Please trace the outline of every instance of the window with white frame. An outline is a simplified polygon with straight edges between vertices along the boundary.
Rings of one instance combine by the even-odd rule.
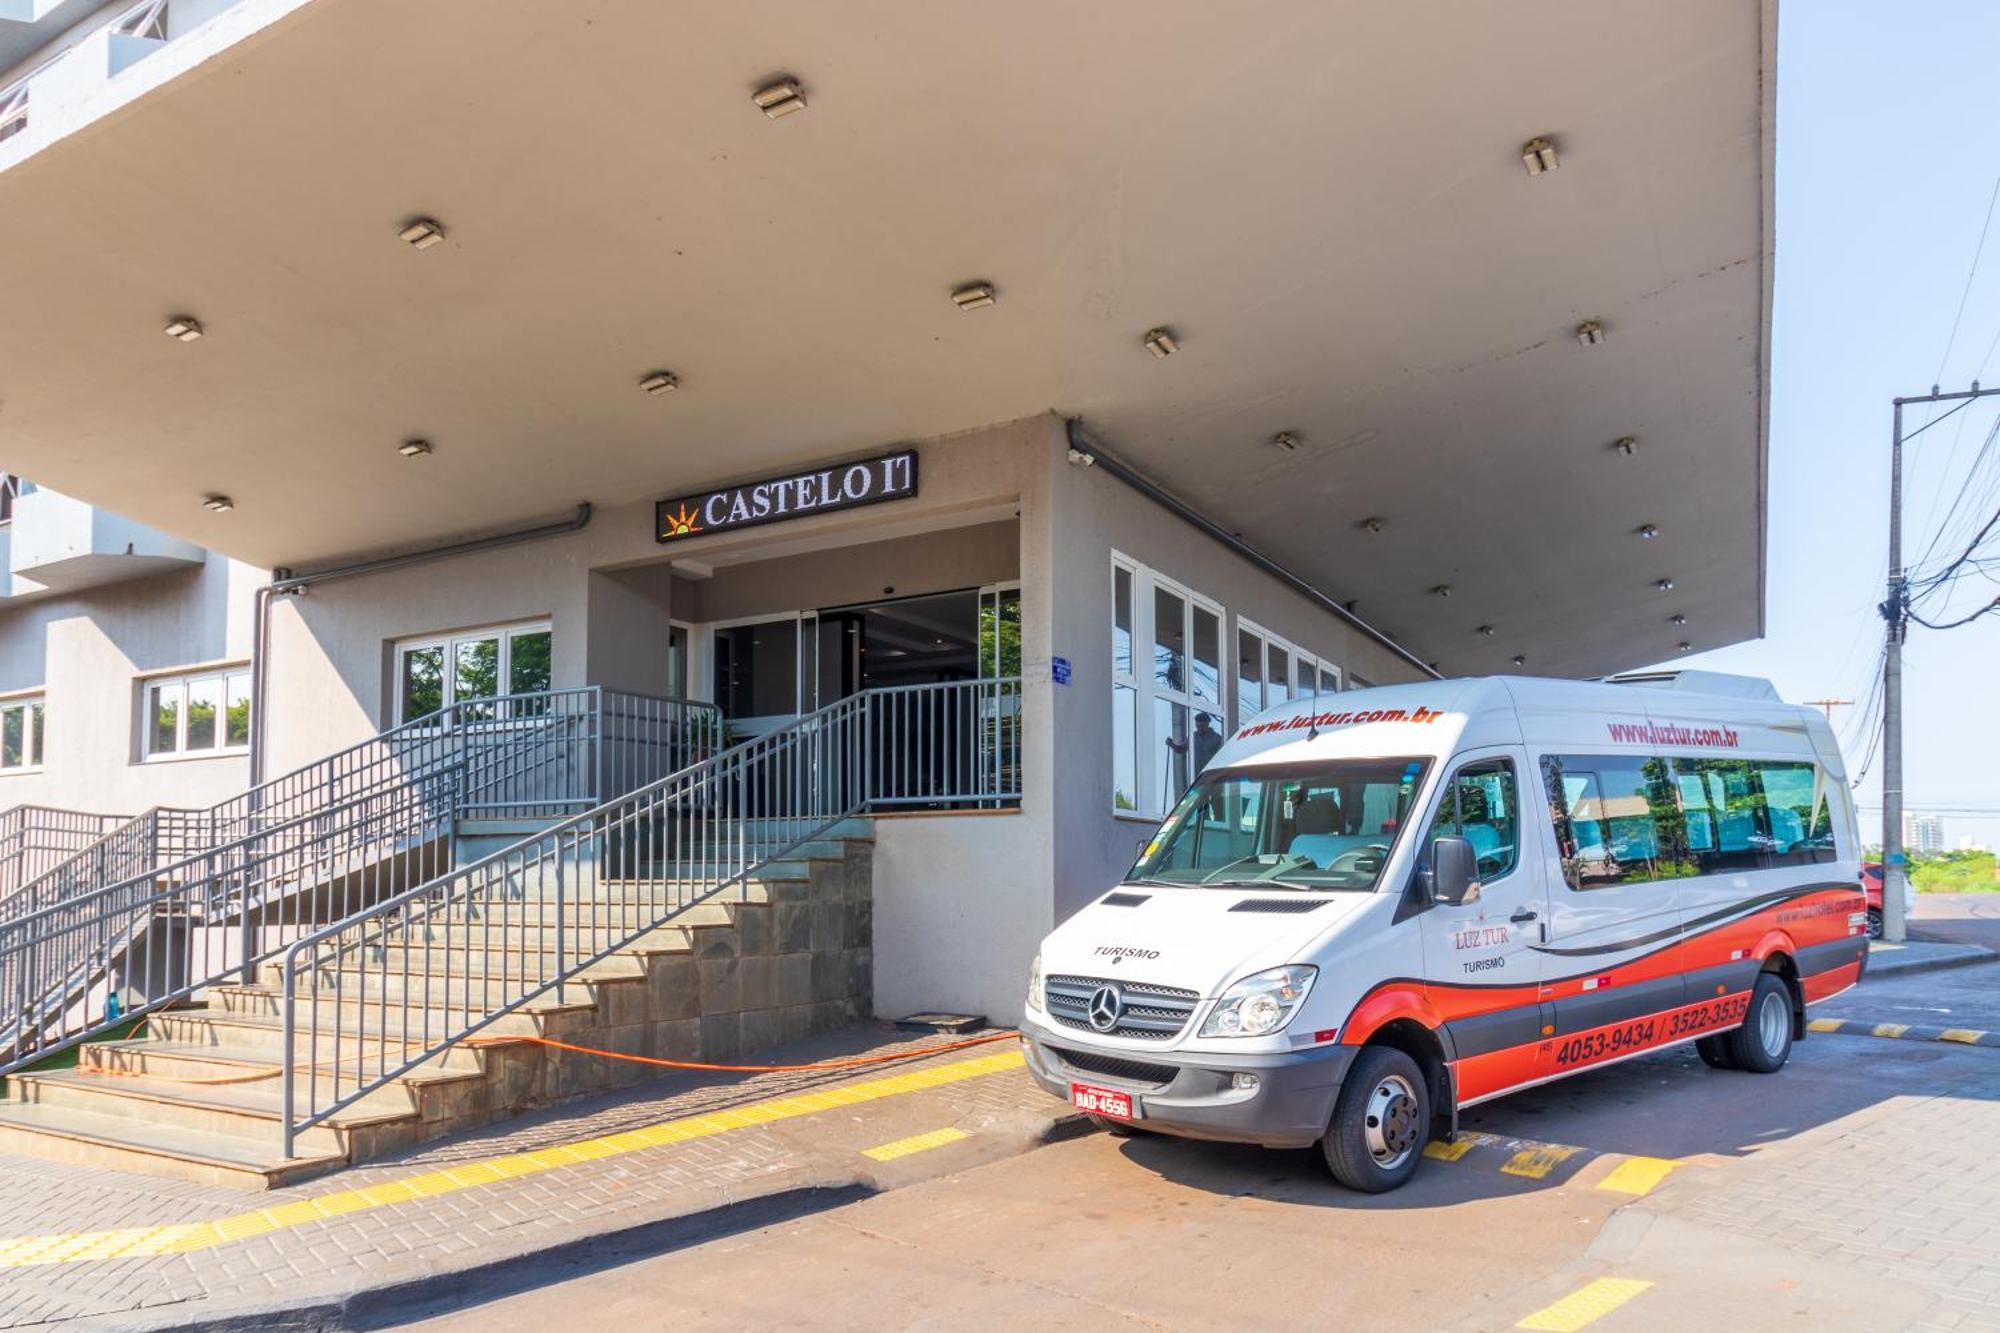
[[[250,733],[251,677],[247,664],[167,677],[148,678],[142,682],[142,751],[145,759],[244,752],[248,749]]]
[[[1261,711],[1290,701],[1334,694],[1340,690],[1340,669],[1333,663],[1309,653],[1249,621],[1239,618],[1236,636],[1236,724],[1240,726]]]
[[[1225,736],[1223,657],[1224,612],[1220,606],[1164,576],[1116,554],[1112,562],[1112,631],[1113,807],[1116,812],[1158,816],[1168,811],[1220,746]]]
[[[546,691],[552,686],[552,626],[546,620],[407,640],[396,646],[396,722],[408,722],[458,703]]]
[[[0,772],[40,768],[43,763],[45,704],[41,696],[18,696],[0,701]]]

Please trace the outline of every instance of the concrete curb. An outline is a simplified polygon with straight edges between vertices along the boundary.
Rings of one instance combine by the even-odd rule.
[[[1924,946],[1923,951],[1913,956],[1900,949],[1884,953],[1871,948],[1862,982],[1889,976],[1903,976],[1988,963],[2000,958],[1994,951],[1978,945],[1938,943],[1914,941],[1916,945]]]
[[[886,1188],[857,1174],[828,1178],[685,1213],[602,1227],[561,1238],[493,1250],[358,1289],[305,1291],[286,1298],[135,1309],[77,1319],[67,1327],[139,1333],[307,1333],[386,1328],[660,1254],[835,1209],[873,1196]],[[1022,1134],[1015,1154],[1096,1131],[1083,1114],[1055,1113],[1039,1129]]]
[[[1817,1018],[1809,1021],[1808,1028],[1815,1033],[1835,1033],[1896,1039],[1931,1041],[2000,1048],[2000,1032],[1962,1028],[1945,1028],[1874,1022],[1856,1019]]]

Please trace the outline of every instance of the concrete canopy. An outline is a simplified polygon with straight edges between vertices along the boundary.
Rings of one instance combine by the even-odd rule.
[[[1078,415],[1112,451],[1453,674],[1509,669],[1591,674],[1754,636],[1761,628],[1775,0],[1395,5],[770,0],[753,5],[316,0],[0,173],[0,459],[40,482],[255,563],[297,565],[560,513],[577,500],[631,500],[1051,410]],[[768,121],[749,93],[779,72],[803,81],[808,109]],[[396,238],[413,214],[443,220],[447,242],[419,253]],[[1520,145],[1555,136],[1561,169],[1531,178]],[[974,279],[995,284],[997,305],[961,312],[948,293]],[[1160,361],[1139,340],[1154,325],[1171,327],[1181,350]],[[208,335],[182,344],[160,331],[179,312],[197,316]],[[657,367],[679,375],[679,391],[651,397],[635,381]],[[435,442],[431,457],[398,456],[409,436]],[[1606,342],[1580,346],[1583,320],[1601,320]],[[233,513],[203,511],[209,491],[234,497]]]

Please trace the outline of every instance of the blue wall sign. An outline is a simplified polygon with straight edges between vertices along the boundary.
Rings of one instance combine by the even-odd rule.
[[[1052,656],[1051,661],[1051,678],[1056,685],[1069,685],[1072,677],[1072,666],[1069,659],[1059,656]]]

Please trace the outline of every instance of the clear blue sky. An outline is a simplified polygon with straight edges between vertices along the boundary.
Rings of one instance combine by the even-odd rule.
[[[2000,170],[2000,5],[1990,0],[1781,0],[1778,58],[1777,212],[1766,638],[1676,663],[1769,676],[1788,699],[1849,698],[1858,702],[1833,714],[1852,771],[1869,747],[1854,718],[1868,700],[1883,629],[1875,609],[1885,590],[1890,401],[1931,387],[1964,388],[1984,364],[1984,381],[2000,385],[2000,296],[2000,213],[1996,213],[1954,340],[1951,331]],[[1944,815],[1948,846],[1965,834],[2000,846],[2000,614],[1945,633],[1913,626],[1906,650],[1906,799],[1913,810],[1985,806],[1993,815]],[[1919,554],[1935,532],[2000,410],[1997,399],[1962,413],[1913,441],[1906,452],[1905,551]],[[1879,841],[1880,756],[1860,787],[1864,838]],[[1975,575],[1962,583],[1949,608],[1960,615],[2000,593],[1994,583]]]

